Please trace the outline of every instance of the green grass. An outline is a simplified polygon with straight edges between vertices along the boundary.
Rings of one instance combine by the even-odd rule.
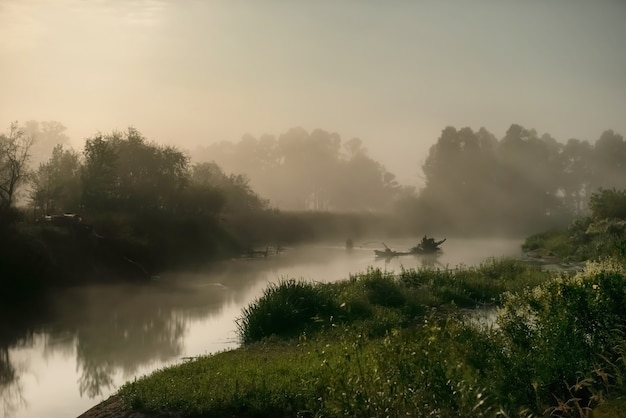
[[[437,416],[442,417],[589,416],[589,411],[599,406],[605,415],[622,403],[620,396],[625,392],[626,362],[626,266],[613,260],[588,265],[585,271],[572,276],[548,273],[507,260],[492,260],[478,267],[446,271],[406,270],[395,276],[375,269],[337,283],[321,284],[288,280],[269,287],[261,298],[244,310],[239,326],[241,337],[250,336],[239,349],[199,358],[124,385],[119,393],[132,408],[149,411],[173,411],[184,417],[236,416],[243,417]],[[462,315],[446,297],[478,305],[489,301],[497,305],[496,325],[481,325]]]

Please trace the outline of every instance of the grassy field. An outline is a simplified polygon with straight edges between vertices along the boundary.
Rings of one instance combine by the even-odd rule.
[[[573,275],[550,273],[509,260],[493,260],[478,267],[450,271],[408,270],[392,276],[375,269],[337,283],[323,284],[286,280],[267,288],[265,294],[244,310],[237,325],[243,345],[238,349],[195,359],[124,385],[119,393],[127,404],[142,411],[172,411],[180,416],[295,417],[332,417],[347,416],[388,417],[411,416],[470,417],[589,416],[593,408],[598,416],[608,416],[623,403],[626,342],[623,332],[626,324],[626,272],[622,264],[609,260],[588,265],[584,272]],[[471,312],[494,312],[494,322],[477,321]]]

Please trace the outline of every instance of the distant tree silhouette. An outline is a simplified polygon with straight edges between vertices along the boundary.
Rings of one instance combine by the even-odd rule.
[[[76,212],[80,210],[81,194],[81,170],[82,166],[79,153],[71,149],[65,149],[62,145],[58,145],[53,149],[51,158],[45,163],[41,163],[38,168],[33,174],[31,184],[31,205],[42,214],[50,214],[68,212]]]
[[[0,210],[6,210],[14,204],[17,191],[19,186],[26,181],[30,171],[29,172],[30,151],[35,139],[31,136],[27,135],[23,129],[19,127],[17,122],[12,122],[7,133],[0,135]]]
[[[388,209],[397,197],[401,189],[393,174],[388,171],[379,163],[371,158],[360,139],[354,138],[343,144],[338,134],[319,129],[308,132],[302,128],[293,128],[278,136],[264,135],[257,139],[247,134],[237,143],[223,142],[209,146],[197,152],[199,161],[214,161],[227,171],[243,173],[250,179],[250,186],[263,196],[268,198],[273,206],[294,210],[377,211]]]

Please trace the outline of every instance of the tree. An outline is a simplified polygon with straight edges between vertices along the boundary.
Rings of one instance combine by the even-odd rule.
[[[207,197],[215,196],[212,201],[216,205],[223,203],[225,211],[237,213],[256,211],[267,207],[267,201],[261,198],[250,188],[248,178],[244,175],[240,175],[234,174],[226,175],[220,167],[216,163],[213,162],[209,163],[201,163],[193,166],[191,172],[191,184],[194,188],[195,192]],[[222,201],[216,196],[221,196],[224,200]]]
[[[189,180],[188,165],[188,157],[176,148],[168,146],[162,146],[149,142],[134,128],[130,128],[125,132],[114,132],[108,135],[99,134],[87,140],[84,151],[85,159],[83,174],[83,204],[87,209],[102,210],[126,210],[136,213],[151,211],[175,211],[178,206],[178,201]]]
[[[444,228],[469,232],[491,232],[496,231],[523,232],[549,224],[554,224],[564,218],[563,183],[564,179],[562,150],[563,146],[548,134],[539,136],[535,130],[526,129],[513,123],[500,142],[484,128],[474,133],[469,127],[457,130],[453,127],[445,128],[436,144],[431,149],[423,168],[427,183],[419,198],[424,201],[419,207],[429,211],[424,215]]]
[[[615,218],[623,220],[626,220],[626,190],[606,189],[600,188],[597,192],[591,193],[589,205],[593,219],[598,220]]]
[[[200,162],[214,162],[226,172],[241,173],[252,188],[260,195],[268,198],[272,205],[285,209],[296,210],[386,210],[395,198],[398,185],[394,175],[369,156],[361,140],[356,137],[343,144],[339,135],[318,128],[311,132],[299,127],[290,129],[277,137],[263,134],[258,140],[247,134],[237,143],[222,142],[199,150],[196,155]]]
[[[626,142],[622,135],[616,133],[612,130],[608,130],[603,132],[595,144],[592,163],[592,179],[593,183],[592,187],[594,190],[600,187],[621,189],[626,188]]]
[[[34,208],[46,214],[78,211],[80,205],[81,189],[81,166],[79,153],[71,149],[66,149],[61,145],[56,145],[53,150],[50,159],[45,163],[41,163],[33,175],[32,180],[31,200]]]
[[[453,127],[445,127],[437,143],[431,147],[429,154],[423,166],[423,171],[426,177],[426,185],[419,197],[422,202],[415,206],[421,208],[421,216],[427,218],[431,224],[441,228],[469,230],[475,228],[483,230],[488,227],[487,223],[497,217],[502,203],[502,185],[501,166],[496,157],[497,139],[483,127],[477,133],[468,127],[458,130]]]
[[[33,137],[27,134],[19,127],[17,122],[12,122],[7,133],[0,135],[0,210],[10,208],[15,202],[16,192],[18,188],[27,178],[29,174],[28,164],[30,157],[30,151],[34,141]]]

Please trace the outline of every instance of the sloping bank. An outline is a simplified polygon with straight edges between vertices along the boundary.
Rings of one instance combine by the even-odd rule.
[[[82,418],[123,417],[157,417],[396,416],[517,416],[525,410],[525,416],[582,416],[594,408],[594,417],[615,416],[614,411],[602,416],[608,400],[625,390],[626,352],[626,270],[623,264],[610,260],[589,264],[584,271],[574,275],[550,273],[509,260],[492,261],[479,267],[448,271],[403,271],[396,276],[373,270],[338,283],[316,284],[288,280],[267,288],[263,296],[245,309],[238,324],[242,345],[239,349],[199,358],[125,384],[115,396],[84,414]],[[460,314],[458,307],[473,308],[498,305],[495,326],[487,326]]]

